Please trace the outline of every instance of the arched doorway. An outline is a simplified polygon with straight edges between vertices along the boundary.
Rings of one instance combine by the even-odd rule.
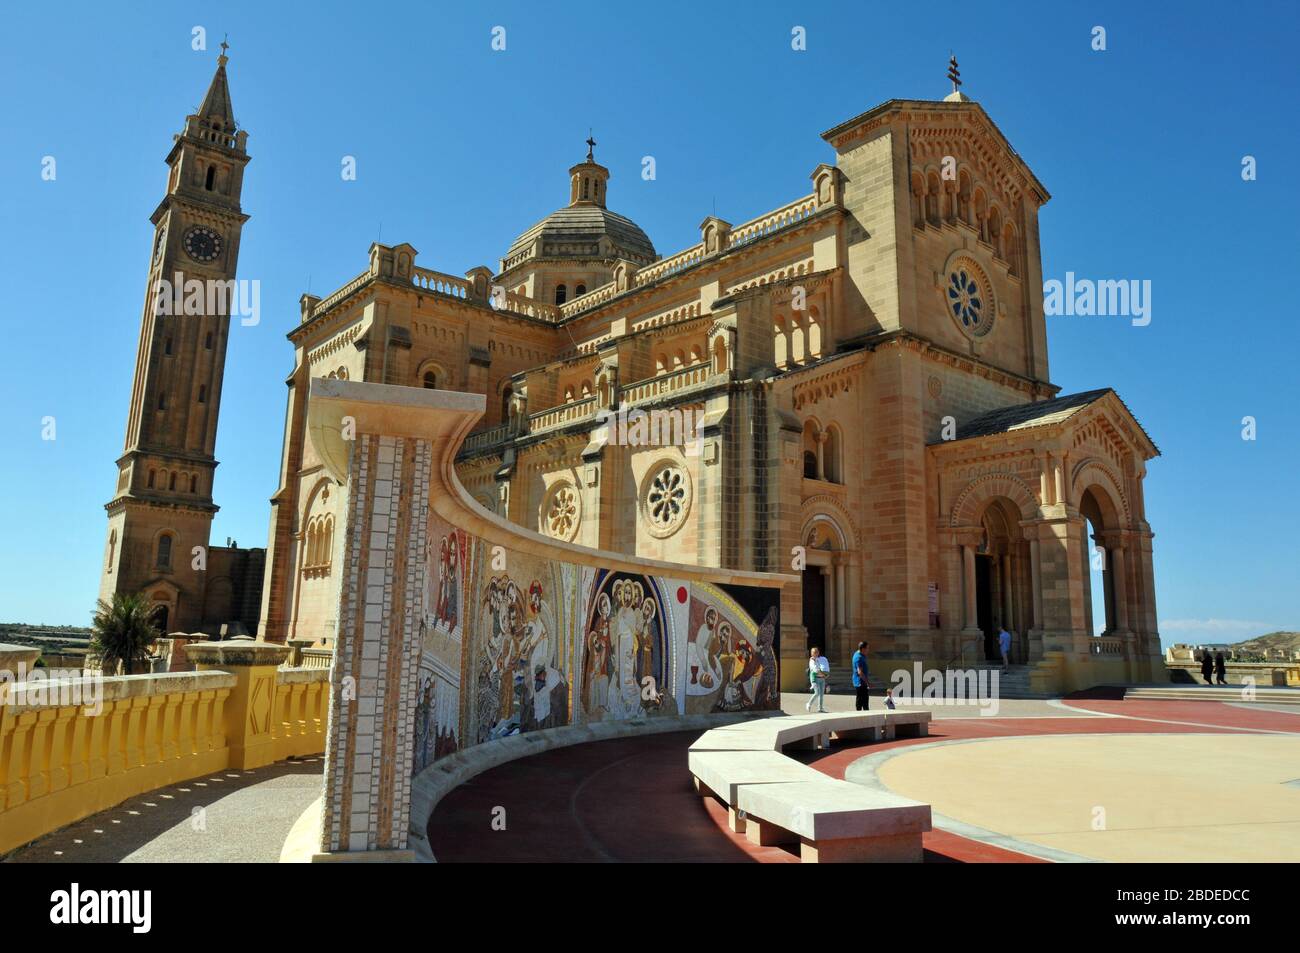
[[[980,516],[980,538],[975,550],[975,603],[977,626],[983,637],[983,658],[988,661],[1002,661],[997,635],[1004,626],[1012,637],[1010,659],[1015,665],[1028,662],[1029,594],[1028,566],[1029,548],[1020,525],[1021,513],[1013,501],[1004,497],[994,497],[987,502]]]
[[[807,633],[808,647],[817,646],[823,655],[835,656],[842,647],[837,644],[836,631],[848,626],[848,559],[846,535],[831,516],[816,514],[804,526],[805,567],[801,573],[802,621]]]
[[[1118,509],[1106,488],[1092,483],[1079,494],[1078,510],[1084,521],[1081,553],[1084,587],[1085,628],[1090,637],[1122,634],[1128,627],[1123,553],[1121,541],[1122,520]]]

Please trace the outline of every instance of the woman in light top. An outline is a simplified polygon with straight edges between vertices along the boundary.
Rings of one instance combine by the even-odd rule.
[[[811,689],[812,693],[806,705],[806,710],[811,711],[815,701],[819,712],[825,713],[824,700],[824,694],[830,671],[829,661],[821,655],[817,646],[810,648],[810,656],[808,668]]]

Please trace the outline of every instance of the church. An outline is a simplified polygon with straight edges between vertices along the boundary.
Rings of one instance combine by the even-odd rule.
[[[503,242],[496,268],[481,264],[457,276],[427,267],[412,244],[371,244],[359,272],[323,298],[305,293],[288,339],[293,352],[279,481],[273,495],[260,599],[248,593],[258,549],[218,557],[224,577],[186,569],[190,544],[206,546],[212,513],[212,458],[228,317],[218,313],[174,330],[146,306],[118,494],[109,506],[108,570],[102,588],[162,593],[181,629],[222,624],[252,601],[261,638],[331,644],[336,631],[346,493],[317,458],[307,431],[310,380],[334,378],[486,394],[488,411],[459,451],[458,479],[481,506],[545,536],[627,555],[711,567],[797,574],[780,601],[783,688],[798,688],[808,647],[816,645],[844,672],[859,641],[867,641],[878,673],[920,662],[939,669],[984,664],[1003,625],[1013,634],[1007,690],[1046,694],[1097,684],[1152,680],[1163,672],[1156,619],[1152,539],[1143,504],[1146,464],[1160,452],[1117,393],[1106,387],[1064,395],[1050,377],[1037,213],[1051,196],[984,109],[955,85],[943,100],[888,100],[809,139],[809,181],[772,184],[774,209],[745,223],[704,216],[696,245],[665,253],[618,207],[631,196],[596,158],[595,146],[553,183],[559,209]],[[204,104],[175,142],[151,272],[235,276],[246,134],[233,120],[223,55]],[[640,415],[667,415],[691,427],[649,429],[610,425]],[[1093,618],[1092,564],[1102,567],[1104,618]]]

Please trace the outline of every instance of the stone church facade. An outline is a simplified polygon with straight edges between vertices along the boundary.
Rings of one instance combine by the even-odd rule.
[[[1037,217],[1049,194],[978,103],[957,92],[942,101],[891,100],[822,134],[836,158],[811,169],[810,192],[743,224],[705,217],[697,245],[663,256],[634,221],[608,208],[611,173],[589,152],[567,175],[568,203],[518,236],[494,269],[481,265],[458,277],[421,266],[412,244],[371,244],[365,268],[328,297],[301,296],[280,466],[266,550],[209,549],[215,440],[229,313],[160,317],[147,301],[117,492],[111,503],[102,592],[143,591],[167,613],[166,628],[192,631],[240,620],[267,639],[330,642],[335,634],[345,495],[315,454],[307,433],[309,380],[336,378],[485,393],[489,411],[459,453],[458,478],[483,507],[546,535],[623,554],[724,568],[797,573],[802,581],[783,590],[781,639],[786,687],[799,686],[808,645],[820,645],[843,673],[859,640],[869,641],[878,674],[904,663],[955,668],[982,660],[998,626],[1009,628],[1022,689],[1057,691],[1104,681],[1151,680],[1160,670],[1151,539],[1142,497],[1147,464],[1159,451],[1112,389],[1063,396],[1049,375]],[[233,120],[223,55],[203,105],[174,142],[167,195],[158,208],[150,282],[177,273],[219,282],[236,276],[246,135]],[[1105,619],[1093,619],[1089,560],[1103,563]],[[206,569],[191,566],[193,546],[208,552]]]
[[[1053,691],[1104,681],[1150,680],[1160,669],[1151,543],[1142,483],[1157,448],[1112,389],[1062,396],[1049,375],[1037,222],[1048,192],[978,104],[958,92],[943,101],[891,100],[822,134],[836,158],[811,170],[811,191],[743,225],[707,216],[697,245],[664,257],[635,223],[607,207],[610,172],[589,154],[568,172],[568,204],[518,236],[494,270],[480,265],[461,277],[424,268],[411,244],[371,245],[366,268],[328,297],[302,296],[279,480],[273,502],[260,630],[266,638],[330,640],[335,629],[343,494],[314,455],[306,432],[308,381],[328,377],[484,393],[489,412],[459,454],[458,478],[482,506],[543,534],[629,555],[748,570],[798,572],[802,585],[785,587],[782,607],[786,686],[798,686],[808,645],[819,644],[843,672],[859,639],[871,643],[871,657],[952,667],[985,658],[987,636],[1005,623],[1025,688]],[[1104,560],[1106,619],[1092,620],[1089,560]],[[656,413],[669,429],[628,425]]]

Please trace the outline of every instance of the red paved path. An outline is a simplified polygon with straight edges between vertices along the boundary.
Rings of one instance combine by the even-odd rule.
[[[481,774],[442,799],[427,828],[436,858],[445,862],[798,862],[798,854],[778,847],[757,848],[728,830],[726,810],[713,799],[700,799],[691,788],[686,751],[699,732],[691,731],[582,744],[524,758]],[[838,747],[829,752],[790,753],[830,776],[842,778],[847,765],[862,757],[889,749],[943,740],[1028,735],[1095,733],[1171,733],[1254,730],[1300,732],[1300,714],[1239,708],[1215,702],[1089,700],[1069,700],[1072,708],[1127,717],[996,718],[936,719],[927,738]],[[1042,862],[1031,857],[937,830],[923,836],[926,862]],[[504,806],[506,830],[493,830],[493,809]]]

